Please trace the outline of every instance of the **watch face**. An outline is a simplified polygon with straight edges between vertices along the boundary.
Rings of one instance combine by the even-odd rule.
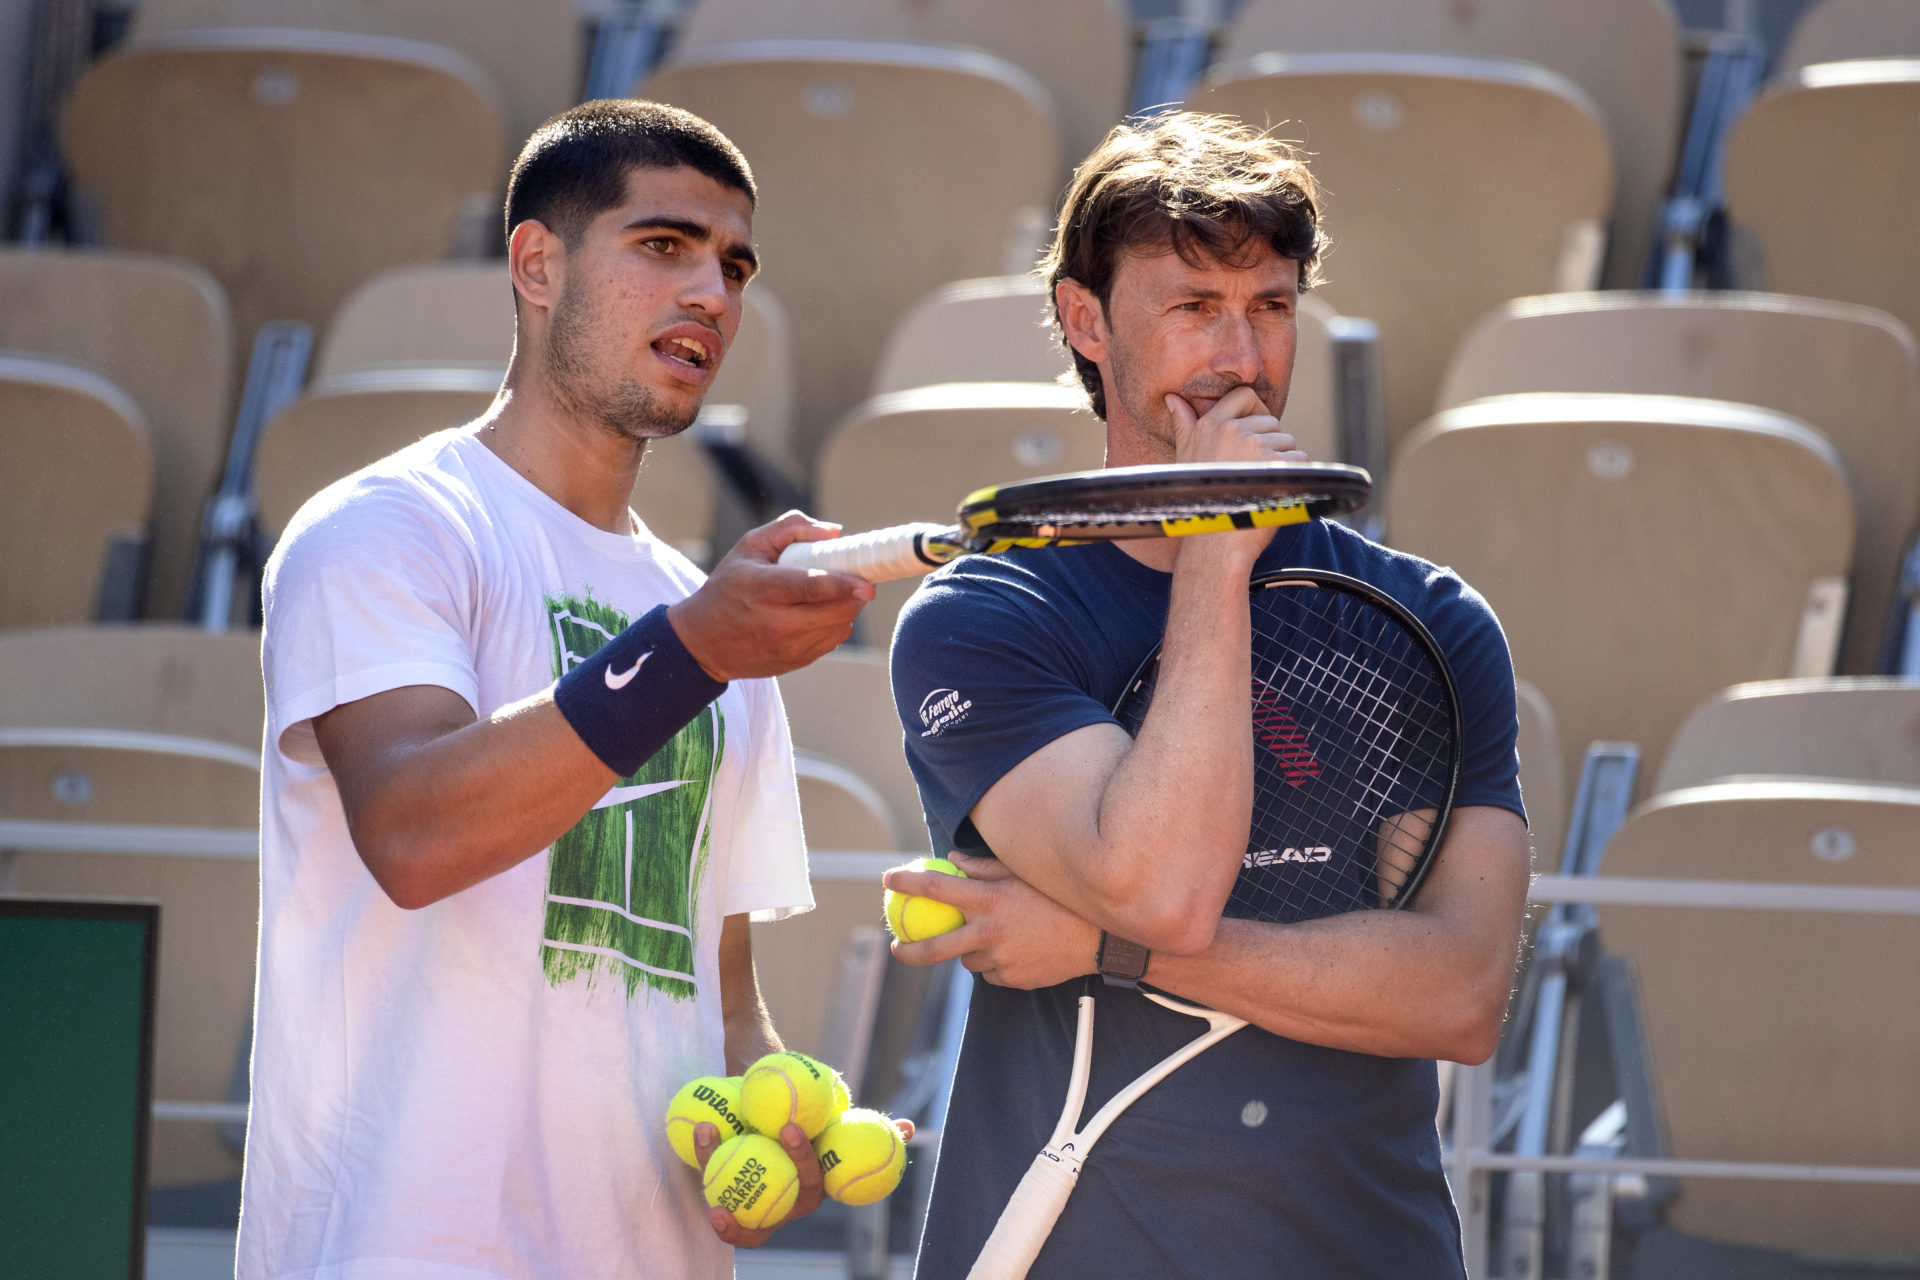
[[[1124,981],[1127,985],[1138,980],[1144,973],[1149,955],[1147,948],[1129,940],[1109,935],[1103,935],[1099,961],[1100,973],[1106,978]]]

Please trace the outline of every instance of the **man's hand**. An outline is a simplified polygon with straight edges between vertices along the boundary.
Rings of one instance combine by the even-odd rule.
[[[737,1248],[759,1248],[783,1225],[812,1213],[819,1207],[824,1195],[824,1176],[810,1142],[797,1124],[788,1123],[777,1137],[779,1144],[794,1163],[799,1175],[799,1190],[793,1207],[780,1224],[752,1231],[740,1225],[728,1210],[711,1205],[708,1211],[709,1223],[722,1241]],[[694,1130],[695,1153],[704,1177],[705,1167],[721,1141],[717,1125],[702,1121]],[[903,1143],[911,1140],[916,1129],[911,1120],[899,1119],[894,1122],[900,1131]]]
[[[1174,421],[1177,463],[1304,462],[1307,458],[1249,385],[1234,388],[1201,413],[1179,395],[1169,394],[1165,399]],[[1179,555],[1229,555],[1245,561],[1248,569],[1272,539],[1272,528],[1181,539]]]
[[[893,954],[904,963],[930,966],[960,955],[964,967],[998,986],[1029,990],[1052,986],[1093,971],[1101,931],[1024,882],[998,860],[953,852],[947,856],[967,874],[965,879],[937,872],[889,871],[884,880],[888,888],[949,903],[964,912],[968,923],[955,930],[918,943],[892,942]]]
[[[777,565],[778,554],[794,541],[825,539],[839,535],[840,528],[793,511],[744,535],[695,594],[668,608],[669,622],[695,660],[715,680],[772,676],[805,666],[848,639],[859,610],[874,597],[873,585],[853,576]]]
[[[1200,411],[1179,395],[1168,394],[1165,399],[1174,421],[1176,463],[1280,462],[1307,462],[1307,455],[1295,447],[1296,442],[1250,386],[1241,385]]]

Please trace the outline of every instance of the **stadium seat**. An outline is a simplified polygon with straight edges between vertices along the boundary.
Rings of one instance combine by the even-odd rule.
[[[1083,392],[1050,383],[955,383],[893,393],[868,400],[835,431],[821,451],[815,485],[820,517],[840,522],[849,533],[909,522],[950,520],[958,504],[974,489],[1103,465],[1105,450],[1105,425],[1091,414]],[[918,581],[880,583],[875,600],[861,613],[855,639],[885,649],[899,611]]]
[[[856,772],[882,796],[895,825],[893,848],[924,850],[925,838],[919,795],[904,755],[901,728],[892,697],[886,654],[854,646],[842,646],[813,663],[778,677],[796,750],[846,766]]]
[[[584,56],[583,29],[574,0],[139,0],[130,39],[137,44],[163,40],[173,33],[238,28],[293,28],[389,37],[446,46],[481,67],[501,93],[509,150],[515,150],[543,120],[577,103]]]
[[[1386,502],[1390,543],[1455,569],[1486,596],[1505,628],[1516,666],[1550,701],[1558,727],[1565,778],[1578,778],[1588,744],[1597,740],[1637,742],[1650,780],[1679,721],[1703,699],[1737,681],[1830,673],[1854,539],[1854,505],[1839,457],[1820,435],[1795,419],[1756,407],[1678,397],[1531,394],[1487,398],[1443,411],[1403,445]]]
[[[449,256],[470,219],[497,216],[496,192],[503,185],[505,145],[497,94],[479,67],[450,50],[396,38],[288,30],[181,31],[122,46],[89,66],[67,102],[60,133],[72,178],[81,194],[97,204],[108,244],[192,258],[225,286],[243,342],[268,320],[303,321],[319,329],[357,283],[386,267]]]
[[[1860,524],[1841,670],[1858,674],[1885,669],[1883,645],[1901,562],[1920,522],[1920,362],[1912,337],[1891,317],[1867,308],[1787,296],[1732,293],[1604,293],[1517,299],[1484,318],[1459,345],[1438,398],[1441,409],[1490,395],[1526,392],[1585,392],[1667,394],[1740,401],[1794,416],[1821,431],[1845,460]]]
[[[1075,164],[1122,118],[1133,65],[1133,36],[1125,6],[1115,0],[1055,0],[1040,6],[1016,0],[697,0],[679,28],[677,48],[686,51],[717,44],[769,39],[878,40],[975,48],[1019,67],[1044,86],[1059,112],[1064,161]]]
[[[1516,60],[1549,68],[1581,87],[1597,106],[1619,164],[1618,199],[1605,279],[1615,288],[1638,285],[1646,261],[1656,209],[1670,182],[1685,109],[1684,63],[1679,26],[1669,0],[1484,0],[1408,3],[1403,0],[1246,0],[1223,38],[1222,61],[1237,62],[1270,51],[1293,54],[1381,51],[1443,54]],[[1471,151],[1449,155],[1465,170],[1440,186],[1407,185],[1408,192],[1454,192],[1465,181],[1489,181]]]
[[[1551,709],[1541,692],[1523,679],[1516,679],[1519,769],[1523,802],[1526,808],[1531,841],[1539,866],[1556,866],[1564,842],[1567,817],[1567,803],[1558,733]]]
[[[1880,58],[1894,56],[1920,56],[1920,7],[1907,0],[1817,0],[1804,10],[1779,56],[1776,70],[1785,76],[1810,65],[1859,58]]]
[[[1920,943],[1920,918],[1910,915],[1609,905],[1600,908],[1599,933],[1607,953],[1630,961],[1638,993],[1639,1035],[1656,1114],[1627,1120],[1665,1133],[1656,1153],[1689,1160],[1920,1168],[1920,1095],[1912,1087],[1912,1064],[1920,1050],[1920,1010],[1902,980]],[[1807,889],[1920,888],[1920,788],[1802,781],[1718,784],[1669,792],[1640,807],[1615,834],[1605,853],[1601,876],[1801,886]],[[1693,1236],[1825,1259],[1816,1271],[1763,1274],[1862,1274],[1904,1256],[1908,1268],[1920,1246],[1920,1187],[1745,1178],[1683,1179],[1664,1212],[1665,1225]]]
[[[1766,289],[1864,304],[1889,312],[1913,331],[1920,331],[1920,256],[1913,252],[1914,209],[1920,206],[1920,146],[1916,146],[1914,122],[1920,115],[1920,57],[1857,60],[1812,64],[1777,79],[1732,129],[1725,150],[1725,192],[1729,219],[1757,239]],[[1817,199],[1784,198],[1780,174],[1817,163]]]
[[[1920,787],[1920,683],[1864,676],[1823,679],[1764,681],[1733,686],[1696,707],[1677,730],[1655,785],[1659,793],[1720,781],[1769,776],[1863,781]]]
[[[1073,377],[1071,362],[1053,325],[1044,284],[1028,274],[961,281],[942,287],[913,306],[895,327],[882,352],[873,383],[873,395],[950,382],[983,381],[1044,382]],[[1331,308],[1311,294],[1300,301],[1297,354],[1284,424],[1314,460],[1341,460],[1335,421],[1335,381],[1329,324],[1335,318]]]
[[[1322,203],[1333,247],[1323,266],[1328,282],[1319,295],[1340,314],[1365,318],[1378,324],[1388,439],[1395,444],[1427,416],[1452,347],[1483,312],[1515,295],[1595,285],[1604,225],[1612,199],[1612,151],[1588,96],[1557,74],[1521,64],[1435,55],[1265,55],[1217,69],[1190,105],[1233,115],[1302,140],[1325,192]]]
[[[226,299],[211,275],[187,262],[137,253],[0,248],[0,349],[49,357],[85,367],[117,385],[139,406],[147,424],[154,455],[154,502],[143,612],[149,618],[177,619],[182,615],[203,502],[216,486],[228,424],[233,343]]]
[[[357,287],[334,314],[320,345],[313,372],[316,381],[344,374],[396,368],[482,368],[503,374],[512,356],[515,336],[513,289],[505,265],[498,261],[464,261],[405,266],[378,274]]]
[[[257,931],[259,750],[265,716],[257,634],[215,635],[176,625],[22,631],[0,635],[0,812],[13,862],[11,892],[157,900],[161,905],[154,1097],[163,1103],[244,1101],[244,1077]],[[237,1179],[240,1157],[213,1124],[168,1122],[155,1125],[150,1180],[157,1188]]]
[[[804,40],[707,46],[682,54],[639,87],[638,93],[698,112],[726,132],[750,158],[761,194],[754,227],[767,281],[798,322],[792,331],[795,380],[794,452],[809,463],[830,426],[865,395],[885,336],[905,309],[939,284],[1005,271],[1010,237],[1017,245],[1015,269],[1026,268],[1055,193],[1058,147],[1051,105],[1039,85],[1016,67],[980,52],[905,45]]]
[[[148,522],[154,496],[154,449],[144,414],[124,390],[98,373],[63,361],[0,352],[0,455],[6,459],[0,490],[0,539],[9,550],[0,560],[0,629],[133,619],[145,562]]]

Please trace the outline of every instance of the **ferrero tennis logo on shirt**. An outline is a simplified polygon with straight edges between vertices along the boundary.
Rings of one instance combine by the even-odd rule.
[[[938,688],[926,695],[919,708],[918,715],[924,727],[921,737],[937,737],[946,729],[965,720],[972,705],[972,700],[964,698],[959,690],[948,688]]]

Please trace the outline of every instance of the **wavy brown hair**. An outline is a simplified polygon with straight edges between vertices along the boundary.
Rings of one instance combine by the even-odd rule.
[[[1263,244],[1299,265],[1302,291],[1320,283],[1319,261],[1326,244],[1317,209],[1318,189],[1298,149],[1228,116],[1183,112],[1142,123],[1117,125],[1078,168],[1069,187],[1051,246],[1037,269],[1050,291],[1063,279],[1072,279],[1098,297],[1103,309],[1108,305],[1121,252],[1176,253],[1195,267],[1210,261],[1232,266],[1247,260],[1254,246]],[[1098,367],[1066,343],[1080,381],[1092,398],[1094,413],[1105,419],[1104,395]]]

